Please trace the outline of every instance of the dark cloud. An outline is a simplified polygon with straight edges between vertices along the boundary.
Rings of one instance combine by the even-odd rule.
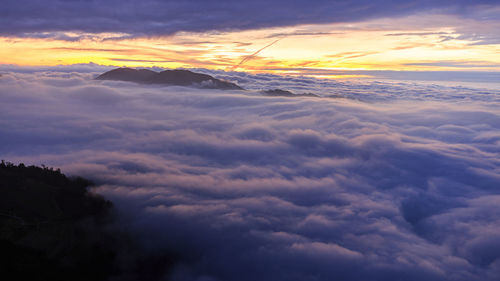
[[[208,91],[179,87],[155,87],[122,82],[92,80],[94,73],[76,72],[70,74],[43,70],[37,73],[9,72],[0,77],[0,155],[11,161],[58,166],[65,172],[90,178],[99,184],[97,191],[114,201],[121,214],[121,224],[142,238],[143,247],[154,253],[165,251],[179,253],[180,262],[166,280],[456,280],[498,280],[500,273],[500,252],[496,242],[500,231],[500,156],[500,136],[499,91],[429,84],[375,81],[337,81],[204,70],[218,77],[241,81],[251,91]],[[311,92],[323,96],[335,93],[346,98],[264,97],[258,91],[278,86],[297,92]]]
[[[306,0],[291,1],[248,1],[210,0],[170,1],[148,0],[139,2],[130,0],[92,1],[76,1],[54,0],[50,1],[34,0],[4,0],[0,12],[0,34],[20,36],[52,36],[65,40],[78,40],[77,36],[59,33],[63,31],[78,31],[91,33],[114,32],[135,35],[166,35],[181,31],[202,31],[246,29],[304,24],[358,21],[373,18],[405,15],[421,11],[441,9],[446,12],[455,14],[466,13],[478,5],[497,5],[497,1],[462,1],[443,0],[437,1],[368,1],[364,0],[348,1],[316,1],[312,4]]]
[[[342,34],[344,33],[336,32],[310,32],[302,31],[299,31],[295,32],[287,32],[277,33],[273,33],[267,36],[266,38],[286,37],[301,36],[299,37],[306,36],[314,36],[329,35],[333,35]]]
[[[423,36],[440,35],[452,35],[451,33],[445,32],[406,32],[404,33],[392,33],[384,35],[386,36]]]
[[[384,35],[386,36],[392,36],[411,37],[416,36],[421,37],[436,36],[440,39],[439,42],[440,43],[456,39],[460,37],[464,37],[464,35],[459,36],[452,33],[446,32],[404,32],[402,33],[392,33]],[[423,45],[422,43],[418,44],[412,43],[414,44],[409,44],[401,46],[392,49],[398,50],[405,49],[407,49],[421,46]],[[426,43],[427,45],[431,46],[435,45],[431,43]],[[483,36],[481,40],[484,40],[486,37]],[[463,38],[461,39],[465,39],[467,38]],[[467,40],[470,39],[469,37]]]

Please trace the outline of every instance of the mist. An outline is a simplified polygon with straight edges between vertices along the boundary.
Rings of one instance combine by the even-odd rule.
[[[171,252],[179,255],[179,261],[163,280],[465,280],[497,280],[500,275],[500,107],[500,92],[496,90],[436,85],[431,83],[374,81],[343,81],[225,72],[210,72],[220,78],[235,82],[249,90],[222,91],[179,87],[150,86],[124,82],[93,80],[97,73],[78,69],[64,71],[44,69],[39,71],[3,73],[0,79],[0,157],[9,161],[58,167],[66,174],[83,176],[99,184],[93,191],[112,201],[120,214],[118,223],[139,238],[145,250],[152,253]],[[259,90],[285,88],[296,93],[313,93],[322,97],[264,97]]]

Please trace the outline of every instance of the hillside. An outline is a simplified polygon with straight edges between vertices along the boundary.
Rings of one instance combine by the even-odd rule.
[[[167,70],[159,72],[143,69],[117,68],[102,74],[95,78],[98,80],[108,80],[125,81],[148,84],[172,85],[179,86],[188,86],[207,89],[237,90],[241,90],[243,89],[236,84],[218,79],[206,74],[198,73],[187,70],[175,69],[177,70]]]
[[[158,280],[167,272],[173,262],[173,257],[167,253],[151,255],[143,252],[138,245],[127,233],[112,229],[113,220],[111,202],[88,191],[92,182],[81,178],[68,178],[58,170],[45,167],[27,166],[22,164],[16,165],[2,161],[0,167],[0,276],[15,276],[14,280],[49,280],[53,281],[80,280],[135,280]],[[126,265],[119,258],[125,253],[129,256]]]

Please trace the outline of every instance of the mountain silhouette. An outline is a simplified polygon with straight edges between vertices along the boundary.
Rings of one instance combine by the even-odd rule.
[[[273,90],[269,90],[261,91],[262,94],[266,96],[275,97],[321,97],[319,96],[311,93],[295,94],[291,92],[291,91],[279,89],[271,89]]]
[[[1,160],[0,165],[0,272],[1,280],[64,281],[73,281],[144,280],[153,281],[162,280],[177,260],[177,255],[165,250],[160,253],[145,251],[130,233],[124,231],[115,219],[118,214],[110,201],[90,191],[93,182],[79,177],[66,177],[61,171],[46,167],[18,165]],[[121,259],[125,254],[127,259]]]
[[[197,73],[187,70],[176,69],[174,70],[167,70],[160,72],[156,72],[151,70],[143,69],[121,68],[117,68],[102,74],[95,78],[98,80],[110,80],[125,81],[148,84],[174,85],[179,86],[190,86],[207,89],[238,90],[244,89],[233,83],[218,79],[206,74]]]

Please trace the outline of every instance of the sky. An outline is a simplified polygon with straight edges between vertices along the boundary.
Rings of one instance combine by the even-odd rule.
[[[92,63],[107,65],[136,67],[195,68],[311,76],[328,78],[373,77],[373,71],[500,72],[500,6],[498,1],[316,1],[312,4],[308,1],[166,1],[149,0],[143,1],[39,1],[31,0],[17,1],[5,0],[0,15],[0,63],[27,66],[47,66]]]
[[[499,1],[429,0],[416,1],[376,0],[335,1],[275,0],[234,1],[84,0],[2,0],[0,15],[0,160],[60,168],[66,175],[82,176],[96,183],[92,191],[112,201],[116,212],[114,228],[130,233],[146,256],[172,252],[176,259],[160,281],[332,281],[466,281],[475,280],[496,281],[500,279],[500,37],[500,5]],[[224,90],[100,80],[95,77],[118,66],[145,67],[158,71],[167,68],[186,68],[237,84],[246,90]],[[262,92],[274,89],[288,90],[300,96],[268,96]],[[122,253],[117,261],[127,265],[129,253]],[[115,280],[135,280],[129,276],[115,276]]]

